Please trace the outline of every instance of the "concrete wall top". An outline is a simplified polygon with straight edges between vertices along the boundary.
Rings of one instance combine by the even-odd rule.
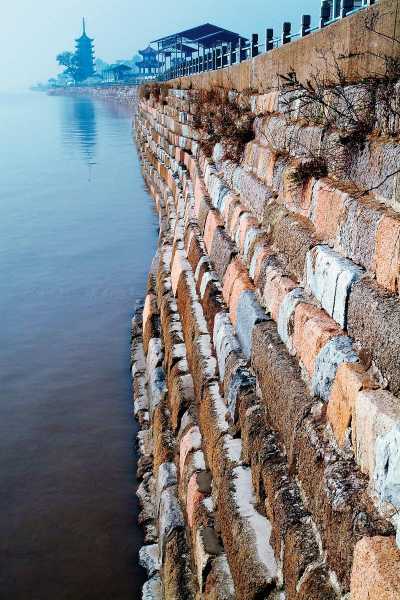
[[[236,65],[215,71],[179,78],[169,83],[174,87],[204,89],[219,87],[241,91],[250,88],[260,93],[278,86],[278,74],[296,73],[299,80],[305,81],[318,71],[323,74],[326,69],[326,58],[341,57],[341,65],[349,80],[356,82],[373,73],[381,74],[385,64],[380,55],[400,56],[400,44],[392,39],[400,40],[400,0],[382,0],[378,4],[354,14],[310,35]],[[373,18],[375,32],[371,31],[366,25]]]

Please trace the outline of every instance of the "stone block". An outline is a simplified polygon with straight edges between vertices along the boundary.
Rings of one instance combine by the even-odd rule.
[[[148,577],[152,577],[154,575],[159,572],[160,568],[159,553],[157,544],[150,544],[141,547],[139,551],[139,563],[147,572]]]
[[[202,444],[202,437],[198,426],[193,426],[188,430],[182,438],[180,442],[179,451],[179,465],[181,477],[183,474],[186,460],[188,455],[192,452],[201,448]]]
[[[220,377],[223,381],[225,373],[225,365],[230,354],[235,351],[240,352],[240,346],[235,334],[235,332],[227,312],[221,312],[216,315],[214,322],[213,341],[218,363]]]
[[[223,225],[222,219],[219,214],[213,210],[209,210],[204,231],[204,242],[208,253],[210,254],[211,249],[214,235],[216,228]]]
[[[373,536],[375,537],[364,537],[359,541],[355,547],[351,578],[351,600],[398,600],[400,597],[400,551],[396,548],[393,537]]]
[[[345,201],[346,214],[342,221],[339,233],[338,245],[342,254],[356,263],[369,271],[374,271],[375,244],[378,225],[382,217],[383,211],[382,206],[370,199],[357,198],[356,199],[349,196]]]
[[[336,337],[342,333],[337,324],[322,310],[310,304],[300,303],[295,307],[294,324],[293,346],[304,366],[310,378],[314,375],[315,362],[318,355],[322,348],[328,343],[331,338]]]
[[[385,443],[383,439],[377,448],[378,440],[396,428],[400,422],[400,406],[397,398],[385,390],[377,389],[375,390],[362,390],[357,395],[353,415],[353,442],[356,460],[361,470],[369,476],[371,480],[384,482],[388,473],[389,461],[387,465],[383,459],[385,452]],[[379,467],[376,472],[377,449],[379,452]]]
[[[164,553],[164,559],[161,573],[163,586],[163,600],[184,600],[195,597],[195,590],[194,575],[191,569],[190,560],[190,552],[188,547],[184,530],[180,529],[172,531],[166,541]]]
[[[216,557],[212,562],[212,564],[206,580],[204,592],[204,600],[235,600],[235,592],[233,580],[227,559],[225,554]]]
[[[297,282],[302,282],[304,277],[307,252],[316,244],[315,233],[309,221],[299,215],[288,214],[284,214],[275,221],[272,231],[272,242],[277,249],[284,255],[286,263],[286,270],[288,275]]]
[[[328,180],[320,179],[313,188],[313,193],[311,211],[310,217],[314,225],[317,236],[324,241],[330,241],[334,242],[337,238],[340,227],[346,214],[346,201],[349,195],[334,187]]]
[[[280,305],[276,321],[278,333],[281,339],[286,346],[290,353],[294,353],[293,343],[294,321],[294,317],[296,306],[301,302],[305,302],[304,292],[302,288],[295,288],[288,292],[284,297]]]
[[[257,300],[254,291],[245,290],[240,295],[237,305],[237,309],[236,332],[244,354],[247,359],[250,359],[252,343],[252,332],[255,325],[269,319]]]
[[[378,283],[391,292],[400,294],[400,215],[385,215],[380,222],[377,229],[375,252],[375,264],[376,278]]]
[[[360,363],[351,363],[343,362],[338,367],[329,397],[327,409],[327,417],[339,446],[345,446],[347,433],[351,423],[357,395],[361,389],[373,387],[375,385]]]
[[[315,359],[315,366],[311,382],[311,389],[313,394],[320,397],[324,401],[328,401],[331,389],[336,373],[338,366],[343,363],[356,363],[359,359],[353,348],[352,340],[347,336],[337,336],[330,339],[321,349]]]
[[[326,436],[324,423],[318,423],[310,416],[304,419],[302,426],[296,433],[295,453],[297,465],[293,469],[300,484],[305,507],[311,514],[321,536],[321,540],[329,567],[336,575],[344,593],[350,588],[350,574],[355,544],[365,535],[383,535],[394,534],[393,526],[379,514],[369,494],[367,478],[356,468],[353,460],[345,457],[331,444]]]
[[[142,590],[142,600],[163,600],[163,595],[162,584],[161,580],[159,576],[156,575],[144,583]]]
[[[252,367],[256,375],[261,394],[263,404],[266,409],[267,418],[270,426],[278,432],[283,442],[290,464],[292,457],[294,439],[293,432],[297,431],[305,415],[312,407],[313,401],[308,392],[304,383],[301,379],[298,366],[292,357],[288,354],[279,337],[274,323],[271,321],[254,326],[251,362]]]
[[[223,228],[217,227],[215,230],[210,252],[210,257],[213,263],[213,265],[221,281],[222,281],[228,266],[232,261],[237,253],[236,247]]]
[[[205,386],[199,408],[199,416],[200,424],[203,436],[203,444],[208,464],[212,467],[214,453],[217,443],[221,436],[227,433],[229,425],[226,419],[226,414],[227,410],[219,389],[218,382],[210,382]]]
[[[275,589],[278,572],[274,554],[269,542],[271,531],[271,526],[268,520],[255,509],[255,499],[251,481],[251,470],[247,467],[239,466],[226,476],[219,494],[218,514],[224,546],[228,559],[235,587],[237,600],[255,600],[262,597],[267,597],[269,593]],[[246,578],[242,574],[246,572]]]
[[[171,423],[172,429],[175,433],[179,429],[182,416],[189,407],[194,401],[194,389],[192,376],[189,373],[184,375],[180,375],[172,377],[172,381],[169,381],[168,386],[168,399],[171,416]]]
[[[353,283],[360,279],[364,271],[349,260],[344,258],[327,246],[321,245],[315,247],[307,253],[306,262],[306,283],[315,297],[326,311],[341,327],[345,328],[347,323],[347,307],[350,290]]]
[[[175,530],[184,528],[184,519],[177,496],[177,487],[176,486],[170,486],[163,490],[160,496],[160,501],[159,506],[158,517],[159,549],[161,561],[163,561],[164,552],[164,548],[172,532]]]
[[[399,366],[400,346],[400,302],[399,298],[390,294],[371,280],[363,279],[354,284],[350,292],[348,312],[348,333],[359,342],[362,348],[376,364],[389,390],[396,394],[400,393],[400,371]]]
[[[293,290],[296,286],[295,282],[282,274],[282,272],[272,267],[266,269],[265,284],[263,292],[263,298],[267,312],[269,311],[273,320],[277,321],[281,305],[287,294]]]
[[[400,423],[399,422],[387,432],[379,437],[376,442],[375,455],[374,487],[380,499],[393,505],[398,512],[400,505]],[[397,524],[397,543],[400,548],[400,529]]]
[[[195,512],[197,508],[201,501],[205,498],[206,494],[201,490],[198,481],[198,473],[193,473],[189,480],[187,488],[186,497],[186,511],[188,524],[191,529],[193,527],[194,517]]]

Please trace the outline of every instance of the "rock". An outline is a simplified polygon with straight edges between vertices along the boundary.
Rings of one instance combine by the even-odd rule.
[[[154,576],[143,585],[142,594],[142,600],[163,600],[162,583],[160,577]]]
[[[327,418],[332,428],[334,434],[339,445],[343,447],[346,441],[346,435],[352,421],[357,395],[361,389],[371,387],[374,385],[364,368],[360,363],[344,363],[339,364],[331,390],[327,410]]]
[[[377,537],[364,537],[357,544],[354,551],[354,558],[351,576],[351,600],[398,600],[400,597],[400,552],[395,546],[394,537]]]
[[[292,340],[294,328],[294,313],[297,305],[305,300],[304,293],[302,288],[295,288],[288,293],[283,299],[280,305],[277,320],[277,329],[281,339],[291,353],[293,352],[293,340]]]
[[[254,600],[268,595],[275,587],[276,580],[278,575],[275,557],[269,542],[271,527],[269,521],[254,508],[255,499],[252,487],[250,469],[242,466],[233,469],[231,476],[226,475],[220,495],[225,500],[219,502],[218,513],[225,548],[230,566],[238,600]],[[248,574],[245,578],[242,573]]]
[[[389,502],[397,508],[395,509],[400,509],[400,421],[393,428],[383,435],[377,438],[376,444],[375,457],[374,486],[381,500]]]
[[[327,246],[316,246],[307,253],[306,262],[306,282],[315,297],[330,316],[342,327],[346,327],[347,321],[347,309],[348,297],[352,284],[363,276],[363,271],[349,260],[342,257]]]
[[[379,439],[395,429],[400,422],[400,408],[398,399],[387,391],[379,389],[375,390],[362,390],[357,395],[353,415],[353,442],[356,460],[361,470],[383,487],[389,474],[389,468],[393,466],[385,461],[385,442],[379,445],[379,453],[377,453],[377,443]],[[379,471],[375,471],[376,457],[379,457]],[[391,458],[396,458],[391,452]]]
[[[344,336],[332,337],[322,348],[315,359],[315,366],[311,384],[311,388],[314,395],[318,396],[327,402],[329,398],[330,392],[336,373],[338,366],[343,363],[355,363],[359,360],[358,355],[354,352],[351,338]]]
[[[350,291],[348,314],[348,334],[355,338],[374,361],[387,382],[388,388],[395,394],[400,393],[400,373],[398,356],[400,356],[400,299],[387,292],[371,280],[364,279],[355,283]]]
[[[158,544],[152,544],[150,545],[146,545],[141,547],[139,551],[139,562],[142,567],[146,569],[147,573],[150,578],[160,571],[160,565],[158,549]]]
[[[220,312],[215,317],[214,323],[213,340],[214,345],[217,357],[219,372],[221,379],[224,379],[226,361],[231,352],[240,352],[240,346],[235,334],[235,332],[230,320],[228,313],[224,312]]]
[[[257,324],[269,320],[265,312],[259,304],[253,291],[245,290],[240,294],[237,305],[237,315],[236,330],[243,352],[247,359],[250,359],[252,344],[252,334],[254,326]]]

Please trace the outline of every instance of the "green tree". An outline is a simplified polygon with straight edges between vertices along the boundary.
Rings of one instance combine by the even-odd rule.
[[[79,76],[78,71],[78,63],[77,58],[75,54],[69,51],[65,51],[57,55],[56,59],[59,65],[65,67],[64,71],[63,73],[72,77],[76,82]]]

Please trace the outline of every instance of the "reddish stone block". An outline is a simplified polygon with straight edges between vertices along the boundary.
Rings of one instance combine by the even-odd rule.
[[[345,202],[348,196],[347,194],[332,186],[327,180],[323,179],[318,181],[313,190],[313,200],[314,206],[312,212],[311,218],[314,224],[316,232],[319,238],[324,241],[335,240],[337,233],[345,215]]]
[[[244,249],[244,244],[247,232],[252,227],[258,226],[258,222],[250,213],[242,215],[240,219],[239,228],[239,246],[242,253]]]
[[[343,334],[342,330],[338,326],[335,321],[331,318],[321,309],[309,304],[303,303],[299,303],[295,310],[293,344],[297,354],[303,363],[310,377],[313,375],[314,370],[315,360],[319,352],[326,343],[333,337]]]
[[[351,577],[351,600],[398,600],[400,597],[400,550],[396,547],[394,537],[388,537],[376,536],[374,537],[363,537],[356,545],[354,551],[354,558]]]
[[[280,307],[284,298],[290,291],[296,287],[295,282],[289,278],[284,276],[278,271],[274,269],[268,269],[266,273],[265,287],[264,288],[263,297],[266,307],[269,311],[274,321],[277,321]]]
[[[194,520],[194,516],[197,508],[200,503],[204,498],[205,494],[200,490],[198,482],[198,476],[195,472],[191,477],[188,483],[186,495],[186,510],[189,527],[192,528]]]
[[[234,283],[241,273],[246,272],[243,264],[239,258],[235,258],[228,266],[226,270],[225,274],[223,278],[223,296],[226,303],[228,304]]]
[[[255,288],[247,274],[247,272],[242,272],[237,279],[233,283],[232,289],[229,300],[229,312],[231,320],[234,326],[236,326],[237,320],[237,312],[239,300],[242,292],[248,290],[253,292]]]
[[[209,210],[204,231],[204,241],[208,254],[210,254],[214,235],[216,228],[223,225],[222,219],[219,214],[213,210]]]
[[[388,290],[395,293],[400,294],[400,216],[394,215],[385,215],[380,222],[378,226],[376,239],[374,264],[376,273],[377,282]]]
[[[327,409],[327,417],[337,441],[340,446],[344,445],[346,438],[346,432],[351,423],[352,418],[358,392],[362,389],[374,387],[374,383],[367,374],[364,367],[359,363],[341,363],[337,370],[335,379],[332,387]]]

